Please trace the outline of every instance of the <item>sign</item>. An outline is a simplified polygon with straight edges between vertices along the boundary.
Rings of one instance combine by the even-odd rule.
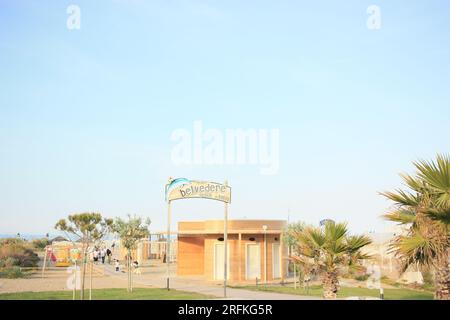
[[[73,249],[70,249],[69,259],[73,262],[74,262],[81,259],[81,254],[80,250],[76,248],[71,248]]]
[[[194,181],[184,178],[171,179],[171,177],[165,187],[165,197],[168,207],[168,216],[166,246],[167,287],[168,291],[170,287],[170,236],[171,214],[171,201],[180,199],[199,198],[210,199],[224,202],[224,282],[224,296],[226,299],[227,277],[228,279],[227,270],[227,245],[228,205],[231,201],[231,189],[227,183],[223,184],[213,182],[199,181]]]
[[[181,199],[192,198],[203,198],[215,200],[220,201],[227,203],[231,203],[231,188],[226,185],[213,182],[197,181],[190,181],[186,179],[184,181],[178,184],[172,188],[168,187],[167,192],[167,200],[169,201]]]

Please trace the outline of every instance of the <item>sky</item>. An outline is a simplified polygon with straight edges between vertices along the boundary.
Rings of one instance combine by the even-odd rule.
[[[166,230],[167,205],[164,199],[164,186],[170,176],[221,182],[227,180],[232,189],[232,202],[229,208],[229,219],[287,219],[316,225],[324,218],[347,221],[352,232],[384,232],[393,226],[380,217],[392,205],[377,193],[402,187],[399,172],[413,172],[412,160],[433,158],[437,153],[449,153],[450,87],[450,3],[444,0],[413,1],[387,0],[355,1],[182,0],[50,1],[0,0],[0,233],[52,233],[56,221],[73,213],[97,211],[108,217],[125,217],[128,213],[151,218],[151,231]],[[193,130],[194,121],[200,121],[205,129],[279,129],[279,169],[276,174],[262,175],[258,165],[175,165],[170,157],[174,146],[171,136],[176,129]],[[173,202],[173,229],[178,221],[223,218],[223,206],[220,202],[198,199]],[[80,29],[69,29],[67,7],[76,4],[80,9]],[[367,7],[377,5],[380,9],[380,29],[369,29]]]

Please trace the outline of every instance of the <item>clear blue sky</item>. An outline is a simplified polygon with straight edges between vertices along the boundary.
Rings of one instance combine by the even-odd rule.
[[[450,5],[448,1],[264,1],[137,0],[121,1],[43,1],[1,0],[0,8],[0,233],[44,233],[50,231],[56,221],[70,213],[97,210],[110,217],[124,216],[128,213],[151,217],[153,230],[165,229],[166,214],[163,186],[169,176],[218,181],[228,180],[233,189],[233,201],[230,207],[230,218],[286,218],[290,207],[290,218],[316,224],[322,217],[348,221],[352,231],[383,231],[388,225],[379,217],[390,205],[376,192],[400,186],[399,172],[412,170],[411,160],[433,158],[436,152],[449,152],[450,88]],[[280,169],[277,175],[263,177],[256,166],[207,166],[176,167],[170,162],[171,134],[175,128],[191,129],[194,120],[201,120],[206,128],[278,128],[280,132]],[[174,203],[174,221],[223,217],[221,203],[193,200]],[[66,29],[66,7],[75,3],[81,7],[81,30]],[[372,3],[381,7],[382,23],[380,30],[368,30],[366,8]]]

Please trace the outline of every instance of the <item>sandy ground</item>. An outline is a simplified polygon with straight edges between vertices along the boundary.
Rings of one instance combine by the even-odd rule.
[[[33,274],[29,278],[15,279],[0,279],[0,293],[2,293],[32,291],[36,292],[43,291],[49,291],[72,290],[68,287],[67,283],[70,279],[71,274],[67,272],[65,268],[61,268],[61,270],[54,270],[50,271],[42,278],[40,273]],[[126,288],[127,284],[126,277],[125,279],[118,277],[105,275],[103,276],[97,276],[93,277],[93,289],[108,288]],[[89,289],[89,278],[87,275],[86,280],[86,289]],[[134,287],[150,287],[145,285],[136,283]]]

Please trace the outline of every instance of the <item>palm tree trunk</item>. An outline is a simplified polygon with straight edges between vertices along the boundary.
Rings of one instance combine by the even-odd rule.
[[[337,293],[339,289],[339,283],[337,273],[336,271],[330,271],[325,273],[322,284],[323,284],[323,298],[326,299],[336,299],[337,297]]]
[[[437,263],[435,276],[436,280],[436,284],[435,299],[440,300],[450,300],[450,268],[449,261],[450,255],[448,252],[446,256],[445,253],[438,261]]]

